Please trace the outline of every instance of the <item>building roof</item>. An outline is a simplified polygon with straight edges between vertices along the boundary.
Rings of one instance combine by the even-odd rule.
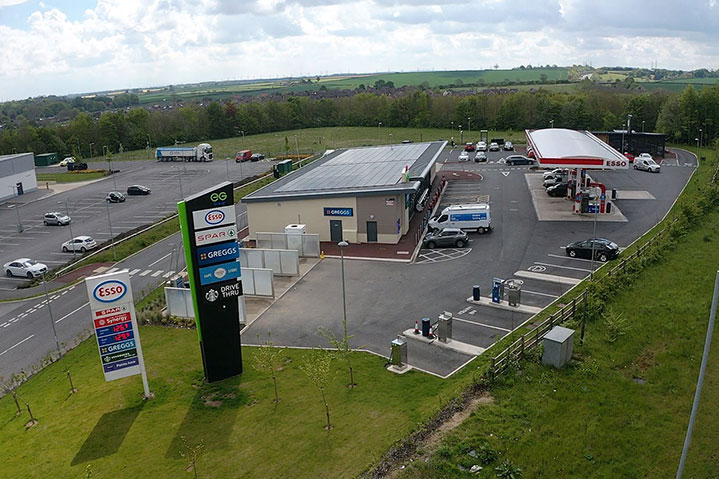
[[[558,128],[539,130],[526,130],[528,143],[540,165],[544,167],[586,168],[603,169],[628,169],[628,160],[619,152],[587,131],[580,131]]]
[[[300,169],[296,170],[259,190],[243,198],[242,202],[256,202],[281,199],[303,199],[317,197],[359,196],[388,193],[411,193],[418,190],[422,179],[433,166],[447,142],[441,141],[436,142],[414,143],[330,151],[323,157]],[[404,169],[409,168],[409,181],[405,181]]]

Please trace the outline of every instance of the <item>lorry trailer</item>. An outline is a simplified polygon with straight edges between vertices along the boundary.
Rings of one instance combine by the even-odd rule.
[[[156,157],[158,161],[163,162],[177,161],[192,162],[199,162],[212,161],[213,155],[211,144],[203,143],[195,147],[161,147],[156,149]]]

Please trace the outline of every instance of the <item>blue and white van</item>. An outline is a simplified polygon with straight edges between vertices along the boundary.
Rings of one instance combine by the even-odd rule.
[[[431,230],[441,229],[449,227],[454,228],[459,228],[466,231],[473,230],[480,234],[492,231],[490,207],[488,203],[478,203],[474,204],[452,205],[443,209],[441,213],[430,219],[428,225]]]

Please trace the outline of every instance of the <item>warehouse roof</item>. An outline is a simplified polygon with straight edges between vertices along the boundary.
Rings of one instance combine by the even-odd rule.
[[[588,168],[605,169],[626,169],[629,161],[619,152],[587,131],[580,131],[558,128],[539,130],[526,130],[528,143],[540,165],[544,167]]]
[[[410,193],[416,191],[419,187],[421,179],[434,165],[446,142],[445,141],[414,143],[338,150],[329,152],[322,158],[315,161],[308,166],[295,171],[243,198],[244,203],[280,199],[294,199],[329,196],[358,196],[385,193]],[[403,172],[407,167],[409,172],[409,182]]]

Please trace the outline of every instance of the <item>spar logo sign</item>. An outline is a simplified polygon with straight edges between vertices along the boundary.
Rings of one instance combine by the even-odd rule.
[[[98,301],[104,303],[109,303],[117,301],[124,297],[128,289],[127,285],[121,281],[113,279],[100,283],[94,288],[92,293],[94,298]]]

